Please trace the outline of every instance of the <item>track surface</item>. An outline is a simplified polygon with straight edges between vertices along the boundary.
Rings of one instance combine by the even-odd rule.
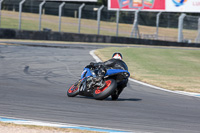
[[[95,60],[89,55],[89,51],[98,48],[102,48],[106,46],[84,45],[61,45],[66,47],[59,48],[55,43],[55,47],[36,47],[4,45],[0,45],[0,116],[12,117],[30,119],[46,121],[67,123],[87,125],[93,126],[114,128],[119,129],[130,130],[134,132],[142,132],[173,133],[200,133],[200,99],[198,98],[180,95],[153,89],[133,82],[129,82],[128,86],[120,96],[118,101],[113,101],[109,98],[102,101],[93,100],[95,99],[80,96],[73,98],[67,97],[66,92],[67,88],[73,83],[78,80],[83,68],[90,62]]]

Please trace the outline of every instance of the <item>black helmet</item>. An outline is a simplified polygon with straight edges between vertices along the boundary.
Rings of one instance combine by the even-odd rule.
[[[118,59],[122,60],[123,58],[121,53],[115,52],[112,57],[112,58],[117,59]]]

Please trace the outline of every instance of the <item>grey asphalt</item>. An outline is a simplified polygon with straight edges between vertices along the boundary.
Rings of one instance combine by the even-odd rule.
[[[91,61],[95,61],[89,53],[90,50],[106,47],[99,45],[85,45],[55,44],[50,47],[45,44],[38,44],[23,43],[23,45],[0,45],[0,116],[12,117],[37,120],[56,122],[77,124],[94,126],[127,130],[138,133],[142,132],[165,133],[200,133],[200,99],[198,98],[180,95],[153,89],[130,81],[125,89],[122,93],[117,101],[113,101],[109,98],[102,101],[95,100],[91,98],[80,96],[73,98],[67,97],[67,88],[73,83],[79,79],[83,68]]]

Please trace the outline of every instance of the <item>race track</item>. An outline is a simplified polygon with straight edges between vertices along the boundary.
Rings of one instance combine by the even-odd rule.
[[[92,61],[95,61],[89,53],[91,50],[105,47],[104,45],[66,44],[55,44],[48,46],[48,44],[30,43],[23,43],[23,45],[0,45],[0,116],[12,117],[37,120],[55,122],[78,124],[127,130],[137,133],[145,132],[162,133],[200,133],[200,98],[191,97],[153,89],[130,81],[127,88],[122,93],[117,101],[113,101],[109,98],[102,101],[95,100],[91,98],[80,96],[73,98],[69,98],[66,94],[67,88],[79,78],[83,68]]]

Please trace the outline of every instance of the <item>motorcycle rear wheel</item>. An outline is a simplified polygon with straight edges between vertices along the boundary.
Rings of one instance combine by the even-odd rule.
[[[101,100],[105,99],[111,95],[115,90],[117,86],[117,84],[115,80],[113,79],[109,79],[104,82],[106,82],[106,86],[104,88],[100,89],[96,88],[98,89],[95,89],[93,93],[93,97],[97,100]]]

